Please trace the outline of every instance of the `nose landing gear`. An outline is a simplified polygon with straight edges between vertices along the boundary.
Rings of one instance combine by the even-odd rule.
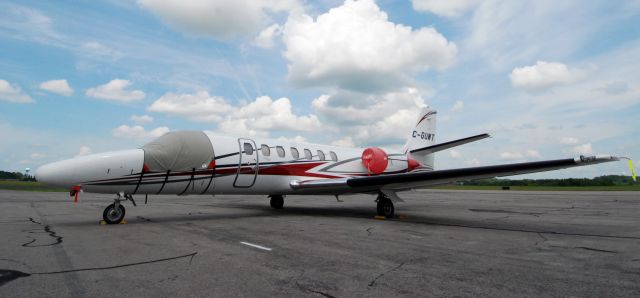
[[[104,221],[108,224],[117,224],[121,223],[124,218],[126,212],[125,208],[121,203],[122,201],[126,201],[128,200],[132,202],[134,206],[137,206],[131,194],[118,193],[116,199],[114,199],[114,203],[106,207],[103,213],[103,217]]]

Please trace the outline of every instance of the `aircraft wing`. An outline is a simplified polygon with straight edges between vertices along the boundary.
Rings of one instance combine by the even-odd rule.
[[[575,158],[519,163],[487,166],[429,171],[423,171],[384,175],[330,179],[299,181],[291,181],[291,187],[296,190],[311,189],[318,191],[326,190],[328,192],[364,192],[384,189],[393,190],[400,190],[446,184],[466,180],[490,178],[548,171],[579,166],[589,165],[620,160],[618,157],[600,155],[598,156],[582,156]]]

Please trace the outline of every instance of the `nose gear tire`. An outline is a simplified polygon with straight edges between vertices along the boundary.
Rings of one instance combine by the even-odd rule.
[[[103,216],[104,221],[108,224],[119,224],[123,219],[125,215],[125,210],[124,206],[120,205],[116,209],[115,204],[112,204],[108,206],[104,209]]]

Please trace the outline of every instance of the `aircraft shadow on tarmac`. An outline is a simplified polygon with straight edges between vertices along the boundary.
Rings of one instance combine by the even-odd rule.
[[[319,206],[289,206],[279,210],[275,210],[263,204],[202,204],[176,203],[183,205],[191,205],[199,207],[248,210],[247,212],[228,214],[216,213],[215,209],[204,211],[193,211],[186,214],[166,214],[155,216],[143,217],[128,213],[128,224],[133,225],[162,224],[183,222],[233,220],[250,218],[296,216],[346,218],[376,220],[370,206],[331,207]],[[524,221],[516,219],[490,218],[476,218],[468,219],[456,217],[447,217],[431,215],[417,214],[409,211],[400,213],[407,215],[386,220],[390,223],[432,226],[440,226],[475,229],[548,234],[575,236],[597,237],[631,239],[640,239],[640,237],[606,234],[591,230],[587,227],[574,226],[539,222]],[[77,226],[96,225],[96,221],[81,220],[83,221],[69,221],[58,225]]]
[[[209,204],[205,205],[200,205],[184,203],[177,203],[184,205],[191,205],[199,207],[235,209],[246,210],[246,212],[227,214],[229,213],[218,213],[215,209],[211,209],[203,211],[192,211],[187,213],[177,214],[172,214],[169,212],[159,215],[148,216],[144,217],[133,214],[135,209],[128,208],[127,216],[125,219],[130,224],[140,224],[171,223],[195,221],[230,220],[265,217],[299,216],[334,217],[372,219],[374,215],[369,208],[351,208],[329,207],[285,207],[285,209],[275,210],[262,204],[248,205],[219,204],[213,205]],[[67,226],[74,226],[95,225],[96,220],[73,220],[60,223],[56,225]]]

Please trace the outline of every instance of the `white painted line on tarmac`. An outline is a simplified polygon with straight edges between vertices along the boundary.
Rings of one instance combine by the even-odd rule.
[[[261,246],[259,245],[246,242],[239,242],[242,244],[256,248],[268,251],[270,251],[273,249],[263,246]]]

